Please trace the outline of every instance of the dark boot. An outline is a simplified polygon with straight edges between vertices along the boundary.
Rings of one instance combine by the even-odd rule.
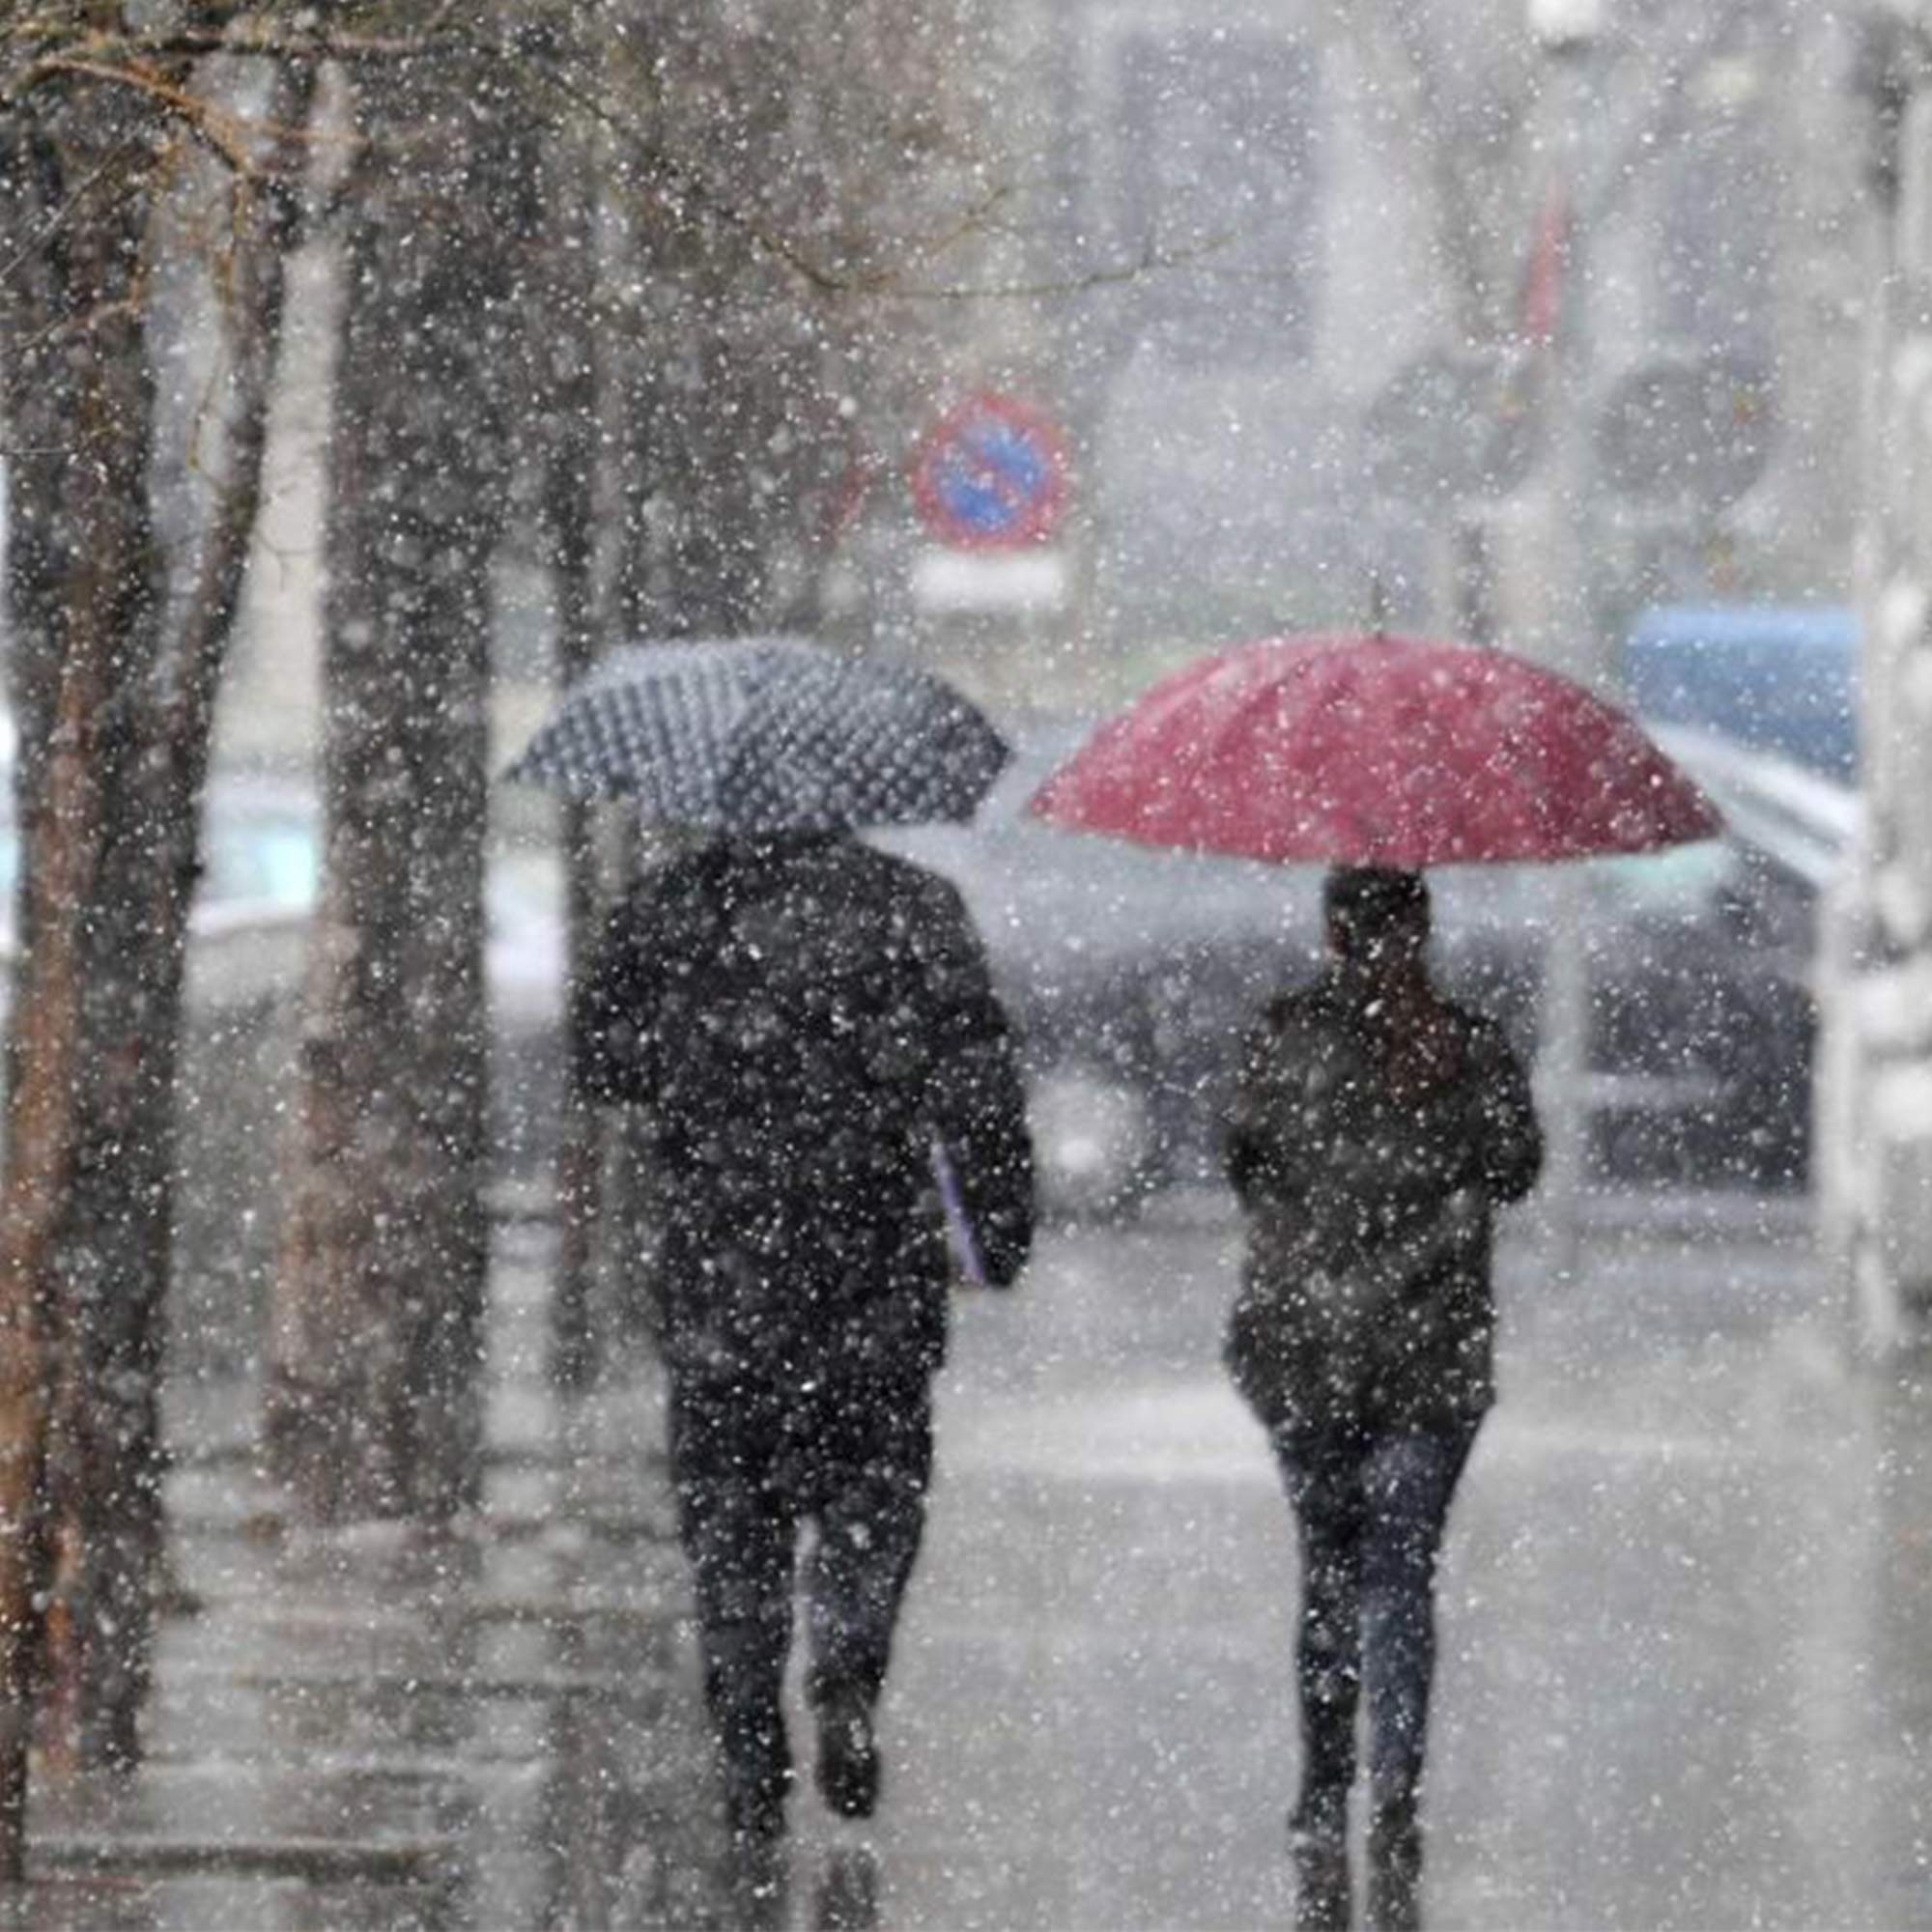
[[[782,1837],[763,1839],[737,1838],[727,1848],[722,1869],[717,1922],[724,1932],[781,1932],[789,1918],[788,1867]]]
[[[1422,1831],[1413,1798],[1378,1807],[1371,1820],[1368,1852],[1367,1925],[1370,1932],[1421,1932],[1421,1902]]]
[[[1351,1891],[1347,1844],[1347,1802],[1300,1804],[1290,1817],[1289,1847],[1295,1884],[1295,1932],[1349,1932],[1351,1909]]]
[[[721,1924],[731,1932],[781,1932],[788,1918],[785,1800],[791,1780],[790,1771],[767,1761],[755,1763],[725,1763],[724,1778],[725,1839],[719,1873]]]
[[[836,1815],[849,1819],[869,1818],[875,1809],[881,1778],[881,1760],[873,1734],[869,1705],[861,1691],[842,1688],[824,1696],[819,1708],[820,1741],[817,1774],[819,1786],[826,1803]]]

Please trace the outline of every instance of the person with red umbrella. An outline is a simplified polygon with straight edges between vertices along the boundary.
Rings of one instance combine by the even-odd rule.
[[[1300,1794],[1290,1819],[1301,1926],[1346,1928],[1350,1918],[1346,1813],[1355,1776],[1355,1713],[1365,1688],[1370,1714],[1368,1920],[1378,1928],[1418,1925],[1422,1833],[1417,1806],[1435,1654],[1434,1572],[1454,1491],[1492,1395],[1491,1233],[1494,1208],[1528,1192],[1541,1163],[1541,1141],[1524,1071],[1495,1025],[1436,994],[1428,972],[1429,895],[1419,872],[1353,867],[1330,872],[1323,895],[1330,962],[1313,985],[1270,1000],[1250,1035],[1227,1143],[1227,1170],[1249,1225],[1245,1266],[1227,1332],[1227,1361],[1236,1385],[1269,1433],[1298,1526],[1303,1583],[1297,1654],[1303,1753]]]
[[[1418,1806],[1435,1657],[1434,1575],[1453,1495],[1493,1394],[1492,1249],[1496,1209],[1530,1191],[1542,1163],[1542,1137],[1524,1069],[1496,1024],[1439,994],[1430,978],[1428,866],[1636,851],[1716,835],[1718,814],[1634,722],[1571,682],[1508,652],[1378,634],[1268,640],[1204,659],[1158,685],[1102,728],[1039,789],[1031,808],[1043,817],[1145,842],[1330,867],[1323,890],[1327,961],[1314,983],[1273,995],[1248,1034],[1226,1142],[1226,1167],[1247,1225],[1243,1270],[1225,1336],[1229,1372],[1267,1431],[1296,1520],[1303,1574],[1296,1666],[1304,1760],[1289,1829],[1301,1928],[1347,1928],[1352,1909],[1347,1813],[1357,1772],[1354,1719],[1364,1690],[1369,1712],[1367,1922],[1387,1932],[1421,1924],[1422,1835]]]

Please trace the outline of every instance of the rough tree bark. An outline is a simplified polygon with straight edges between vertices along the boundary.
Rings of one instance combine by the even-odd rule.
[[[21,854],[16,919],[21,953],[9,1021],[6,1175],[0,1184],[0,1878],[20,1876],[27,1749],[36,1728],[51,1762],[129,1763],[138,1753],[162,1533],[158,1378],[173,1229],[176,1088],[187,917],[198,866],[198,806],[216,686],[254,521],[268,389],[279,330],[281,229],[289,209],[274,184],[294,163],[304,83],[291,68],[277,81],[265,146],[233,133],[234,222],[225,270],[230,372],[216,410],[227,475],[186,556],[164,548],[155,523],[154,222],[184,180],[196,99],[191,71],[181,63],[110,76],[53,73],[20,90],[0,121],[0,238],[4,238],[11,523],[7,585],[20,749],[15,778]]]
[[[484,1199],[486,1045],[482,974],[489,574],[508,497],[503,373],[512,366],[514,240],[532,228],[506,74],[481,62],[456,58],[363,66],[348,76],[356,157],[345,193],[344,320],[332,437],[325,641],[325,885],[311,954],[288,1219],[275,1294],[266,1434],[273,1463],[304,1512],[324,1520],[372,1515],[441,1520],[475,1500],[480,1479],[480,1359],[487,1249]]]

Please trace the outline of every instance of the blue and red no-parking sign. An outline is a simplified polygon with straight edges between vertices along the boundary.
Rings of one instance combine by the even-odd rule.
[[[1065,495],[1066,464],[1063,440],[1054,424],[1042,413],[1008,395],[982,391],[948,410],[918,441],[912,456],[910,478],[915,506],[927,529],[944,543],[966,549],[1018,548],[1045,540],[1057,522]]]

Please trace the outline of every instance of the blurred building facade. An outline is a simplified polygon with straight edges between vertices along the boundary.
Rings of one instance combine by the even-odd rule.
[[[1712,14],[1699,0],[1610,4],[1581,92],[1563,84],[1516,0],[1343,10],[1313,0],[990,0],[972,52],[932,83],[983,152],[949,155],[968,213],[959,237],[910,265],[903,299],[867,298],[861,334],[879,351],[838,407],[837,538],[810,621],[888,649],[915,648],[963,675],[992,702],[1084,709],[1112,703],[1173,660],[1247,634],[1391,619],[1445,631],[1486,630],[1600,671],[1629,617],[1647,604],[1736,598],[1842,602],[1849,580],[1861,334],[1851,300],[1859,187],[1845,23],[1790,0]],[[234,757],[304,762],[311,734],[331,282],[326,246],[304,261],[268,512],[223,721]],[[951,541],[923,517],[911,481],[922,440],[966,399],[1007,396],[1052,426],[1065,466],[1064,511],[1037,541],[1013,551]],[[550,684],[542,559],[516,558],[501,583],[509,738],[536,715]],[[1558,217],[1580,245],[1566,257],[1549,244]],[[1587,332],[1587,355],[1567,355],[1564,328]]]
[[[1361,622],[1374,605],[1407,624],[1562,635],[1576,668],[1606,668],[1614,636],[1647,604],[1721,599],[1842,602],[1849,579],[1860,332],[1847,292],[1858,241],[1843,23],[1793,3],[1713,12],[1692,0],[1609,7],[1598,41],[1558,64],[1531,34],[1521,0],[1444,0],[1430,9],[1340,9],[1290,0],[1009,0],[1026,55],[1004,96],[1017,116],[1027,282],[1042,292],[986,355],[966,345],[958,382],[1012,384],[1064,427],[1072,469],[1067,514],[1056,534],[1066,596],[1048,622],[1014,632],[1027,669],[1102,703],[1169,660],[1247,634]],[[1549,611],[1553,516],[1583,543],[1582,601]],[[1559,454],[1567,419],[1581,468]]]
[[[1919,0],[1876,0],[1861,13],[1857,81],[1871,213],[1864,291],[1866,340],[1858,588],[1862,632],[1860,669],[1863,829],[1857,864],[1843,881],[1827,924],[1825,1050],[1819,1088],[1821,1210],[1830,1249],[1841,1264],[1860,1336],[1879,1353],[1932,1342],[1932,7]]]
[[[1602,664],[1607,637],[1644,604],[1736,597],[1841,601],[1847,588],[1860,337],[1847,294],[1855,182],[1843,22],[1790,0],[1712,14],[1699,0],[1612,4],[1589,59],[1586,127],[1514,0],[1338,10],[1321,0],[991,0],[974,43],[932,85],[979,149],[942,156],[960,181],[961,234],[908,264],[904,294],[861,303],[867,343],[903,342],[838,402],[838,537],[814,622],[956,665],[993,698],[1105,704],[1173,658],[1246,634],[1361,621],[1375,605],[1405,623],[1587,636],[1575,660]],[[301,756],[311,717],[322,453],[327,426],[328,258],[306,261],[268,513],[224,734],[239,755]],[[1058,431],[1066,469],[1064,514],[1020,554],[950,542],[923,520],[909,478],[923,439],[965,399],[991,392],[1020,402]],[[1583,420],[1585,606],[1548,616],[1555,430],[1567,411]],[[537,692],[545,683],[543,587],[523,560],[504,585],[505,668]],[[1587,382],[1570,395],[1555,355],[1564,313],[1587,312]],[[1583,245],[1566,266],[1548,246],[1557,213]],[[1565,266],[1587,300],[1564,303]]]

